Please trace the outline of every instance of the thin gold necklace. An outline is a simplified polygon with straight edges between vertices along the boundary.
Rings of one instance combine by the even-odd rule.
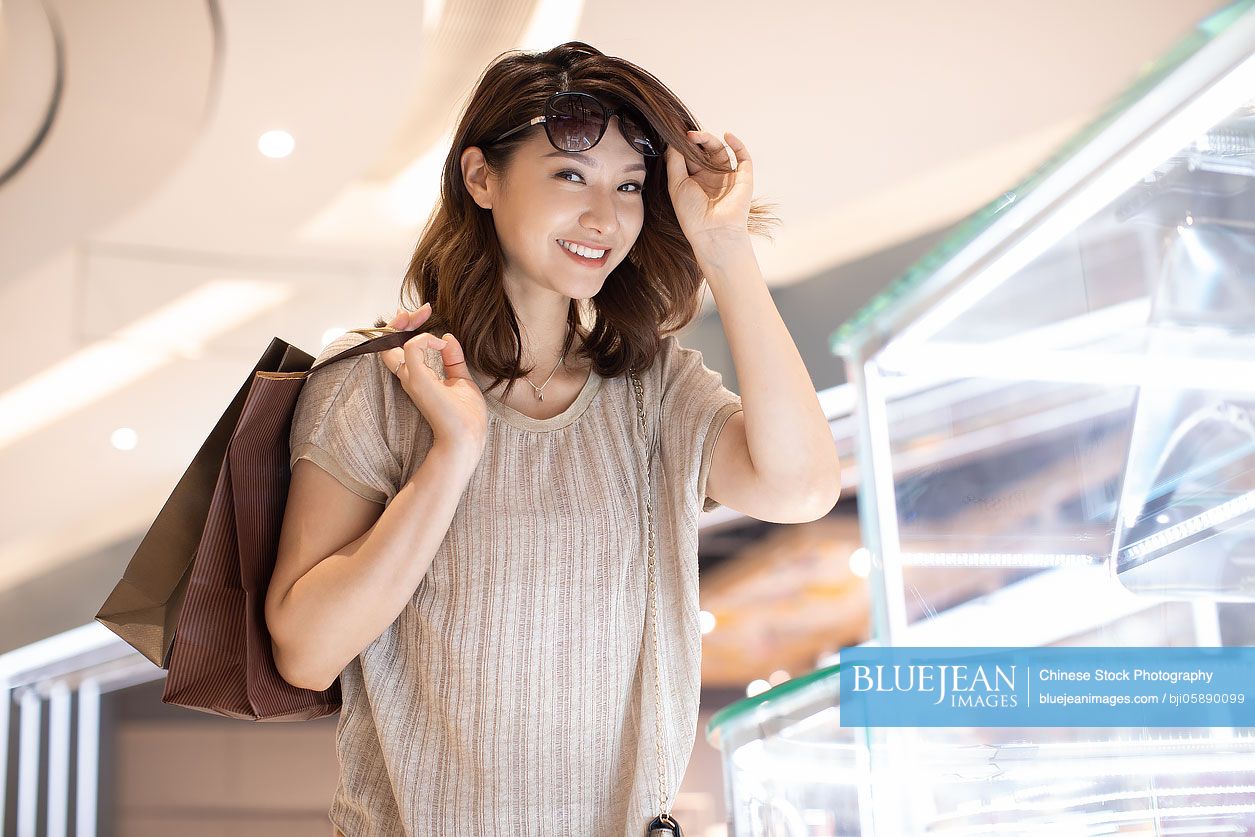
[[[550,381],[558,368],[563,362],[565,358],[565,349],[550,375],[540,387],[536,387],[525,374],[525,379],[533,388],[536,392],[536,396],[539,401],[543,401],[543,389]],[[568,330],[567,335],[569,335],[570,329],[570,325],[568,322]],[[564,344],[566,339],[566,335],[564,335]]]

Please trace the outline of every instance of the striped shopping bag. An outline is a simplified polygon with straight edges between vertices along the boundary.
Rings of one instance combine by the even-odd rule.
[[[385,327],[352,331],[376,336],[311,367],[314,357],[278,338],[273,339],[174,489],[95,618],[155,664],[167,670],[162,702],[231,718],[261,721],[300,721],[336,714],[341,704],[339,680],[322,692],[293,687],[278,673],[265,620],[265,597],[275,562],[290,478],[289,434],[296,401],[307,376],[341,360],[402,345],[420,331],[399,331]]]

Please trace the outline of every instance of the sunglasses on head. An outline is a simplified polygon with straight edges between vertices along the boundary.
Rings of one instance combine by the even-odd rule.
[[[543,114],[501,135],[491,144],[496,144],[518,132],[543,122],[549,142],[559,151],[572,152],[585,151],[595,146],[602,138],[611,118],[617,115],[619,131],[630,146],[647,157],[658,157],[666,146],[633,111],[623,106],[608,109],[593,95],[580,92],[566,91],[553,94],[546,103]]]

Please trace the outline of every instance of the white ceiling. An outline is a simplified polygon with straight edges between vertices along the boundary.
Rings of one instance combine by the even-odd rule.
[[[0,7],[0,171],[13,170],[0,187],[0,308],[5,316],[0,374],[0,412],[14,409],[16,392],[50,381],[38,403],[60,409],[0,438],[0,477],[6,490],[0,526],[0,589],[146,528],[261,350],[274,334],[316,353],[326,328],[360,326],[395,307],[398,284],[435,186],[429,174],[444,156],[441,141],[480,70],[500,51],[579,39],[648,68],[686,101],[708,131],[737,133],[754,156],[757,195],[777,203],[784,226],[757,250],[769,284],[787,284],[955,221],[1017,182],[1220,2],[1212,0],[951,0],[947,2],[607,2],[454,0],[432,5],[385,0],[345,3],[271,2],[4,0]],[[116,343],[118,333],[213,281],[247,280],[285,295],[244,321],[224,324],[203,346],[184,346],[112,391],[91,394],[104,375],[83,371],[68,379],[40,377]],[[296,154],[276,161],[257,153],[257,137],[274,127],[294,134]],[[140,434],[136,450],[118,452],[108,439],[122,425]],[[202,326],[198,302],[187,321]]]

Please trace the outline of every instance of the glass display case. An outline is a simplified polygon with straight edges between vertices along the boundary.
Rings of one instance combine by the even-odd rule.
[[[1255,2],[1243,0],[1209,16],[1087,127],[1015,187],[985,206],[832,335],[857,397],[860,529],[871,558],[872,644],[899,646],[1216,646],[1255,643]],[[723,710],[708,726],[707,737],[723,751],[731,835],[962,834],[1238,834],[1255,832],[1255,731],[1242,728],[849,728],[839,726],[838,666],[829,666]]]
[[[828,666],[723,709],[708,723],[707,739],[722,751],[731,837],[845,837],[849,835],[1051,835],[1057,837],[1116,834],[1193,835],[1245,834],[1255,831],[1255,736],[1247,729],[1037,728],[865,728],[840,726],[839,664]]]

